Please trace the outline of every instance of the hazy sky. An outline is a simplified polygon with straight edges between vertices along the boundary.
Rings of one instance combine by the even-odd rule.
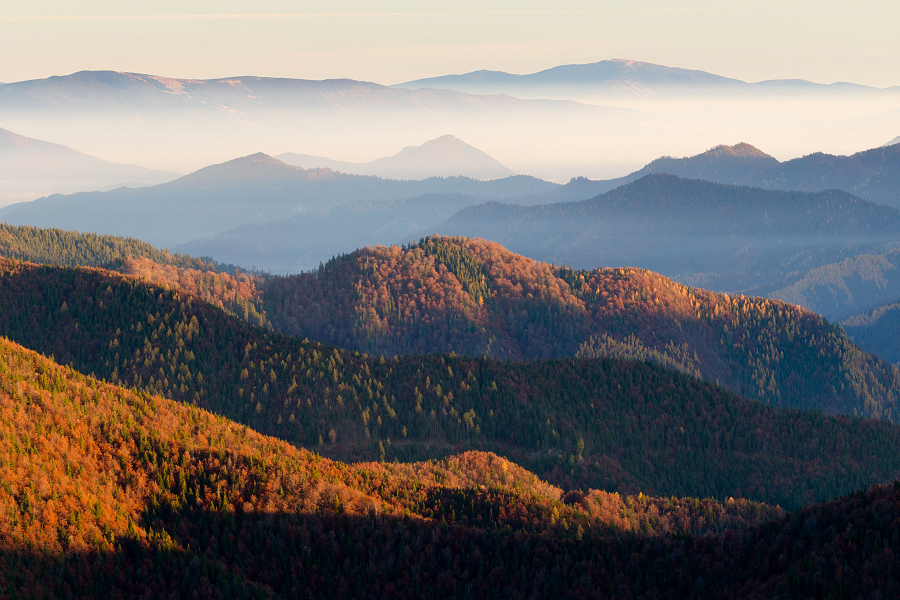
[[[825,83],[849,81],[882,87],[900,84],[900,46],[897,42],[900,1],[808,2],[645,0],[583,1],[514,0],[390,1],[333,0],[329,2],[220,0],[185,1],[161,0],[61,0],[20,2],[5,0],[0,7],[0,81],[7,82],[65,74],[85,69],[108,69],[192,78],[255,75],[313,78],[346,77],[390,84],[422,77],[487,68],[524,74],[560,64],[593,62],[611,58],[625,58],[706,71],[750,81],[777,78],[800,78]]]

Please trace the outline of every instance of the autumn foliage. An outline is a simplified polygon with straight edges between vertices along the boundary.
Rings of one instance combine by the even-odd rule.
[[[331,461],[203,410],[101,382],[57,365],[4,339],[0,343],[0,554],[0,593],[9,598],[115,597],[126,596],[221,598],[336,597],[340,598],[419,597],[426,592],[436,598],[526,596],[573,598],[680,597],[859,597],[876,593],[892,596],[899,591],[896,552],[900,552],[900,484],[880,486],[785,516],[780,510],[747,501],[630,497],[589,490],[562,492],[496,455],[469,453],[434,462],[405,465],[363,464],[353,466]]]

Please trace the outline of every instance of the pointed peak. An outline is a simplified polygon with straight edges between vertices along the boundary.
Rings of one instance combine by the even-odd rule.
[[[770,159],[774,157],[745,142],[741,142],[732,146],[724,145],[720,145],[713,148],[704,154],[716,156],[723,156],[727,155],[744,158],[766,158]]]

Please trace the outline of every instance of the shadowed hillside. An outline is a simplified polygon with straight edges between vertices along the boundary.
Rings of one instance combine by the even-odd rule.
[[[563,495],[499,456],[468,454],[435,464],[348,466],[324,459],[199,409],[97,382],[4,340],[0,342],[0,504],[6,517],[0,522],[0,585],[14,597],[64,598],[77,589],[81,596],[101,598],[117,594],[235,598],[327,597],[414,596],[427,587],[437,597],[457,597],[460,585],[477,591],[477,597],[529,593],[564,598],[589,597],[623,576],[650,597],[662,597],[677,589],[683,597],[720,598],[794,593],[815,596],[897,591],[893,553],[900,550],[897,529],[900,484],[879,486],[784,517],[780,509],[730,498],[724,502],[572,491]],[[824,573],[811,566],[819,562],[844,566],[838,573]],[[869,577],[860,575],[876,562],[884,564]]]
[[[608,359],[574,359],[520,363],[450,356],[376,358],[258,329],[182,291],[162,288],[105,271],[43,267],[5,261],[0,286],[5,311],[0,333],[79,370],[126,386],[202,406],[268,434],[345,459],[415,460],[445,456],[456,447],[497,451],[559,486],[714,498],[745,497],[793,508],[894,477],[900,470],[900,458],[889,449],[900,443],[900,427],[884,422],[777,409],[743,399],[719,387],[643,362]],[[887,412],[894,407],[876,403],[862,408]]]

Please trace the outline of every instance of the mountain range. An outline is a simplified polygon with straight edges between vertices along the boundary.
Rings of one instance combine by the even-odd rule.
[[[724,291],[740,291],[781,281],[791,276],[862,252],[881,251],[900,232],[900,213],[895,208],[864,201],[846,192],[835,190],[820,192],[787,192],[721,184],[654,173],[590,200],[527,207],[494,202],[467,208],[430,230],[444,235],[478,237],[497,241],[513,251],[538,260],[584,268],[600,266],[641,266],[688,283]]]
[[[782,196],[770,188],[818,189],[819,198],[847,198],[845,216],[857,210],[877,210],[849,196],[823,190],[839,188],[875,202],[899,204],[894,183],[900,179],[900,145],[873,149],[846,158],[816,154],[782,163],[748,144],[716,147],[698,156],[680,159],[662,157],[624,178],[597,182],[579,177],[562,186],[521,175],[487,181],[458,177],[400,181],[345,174],[326,169],[302,169],[260,153],[213,166],[159,186],[51,197],[0,209],[0,216],[10,223],[129,235],[195,255],[216,256],[218,260],[286,273],[308,270],[336,255],[367,245],[390,244],[436,232],[496,239],[531,258],[569,263],[581,267],[624,264],[649,268],[679,279],[725,291],[755,290],[768,294],[794,284],[809,271],[860,254],[884,252],[891,234],[874,233],[893,221],[893,212],[884,212],[885,222],[847,236],[833,231],[832,251],[820,246],[815,227],[804,229],[806,238],[792,238],[791,247],[777,241],[792,229],[764,210],[751,218],[766,220],[770,231],[738,236],[739,222],[724,225],[714,214],[735,209],[740,214]],[[649,205],[633,204],[629,235],[607,216],[599,226],[609,231],[591,257],[579,255],[574,246],[587,248],[585,240],[565,234],[556,242],[542,238],[558,236],[538,225],[537,238],[524,246],[512,236],[524,214],[561,214],[572,209],[574,201],[611,193],[610,187],[627,196],[638,192]],[[692,193],[714,194],[716,207],[696,205],[704,235],[682,244],[693,224],[680,229],[677,214],[650,244],[647,227],[662,217],[651,213],[646,224],[640,221],[653,203],[668,202],[666,185],[636,184],[643,179],[661,182],[660,173],[754,187],[755,191],[737,191],[726,185],[680,183],[675,186],[701,186]],[[395,164],[409,156],[436,158],[445,147],[468,151],[460,141],[447,137],[395,156]],[[870,308],[873,304],[851,303],[836,313],[824,305],[806,304],[810,308],[844,316]],[[724,256],[712,250],[712,235],[736,236],[721,241],[729,248]],[[529,209],[474,206],[493,200],[524,206],[547,205]],[[572,233],[586,226],[572,215],[570,224]],[[470,221],[471,214],[498,216]],[[746,198],[754,198],[750,206],[737,206]],[[827,211],[845,209],[832,205]]]
[[[393,88],[372,83],[347,79],[312,80],[244,76],[208,80],[180,79],[145,74],[110,71],[82,71],[74,74],[5,84],[0,91],[0,111],[33,111],[46,114],[62,110],[88,113],[147,112],[151,115],[158,111],[181,111],[196,116],[212,114],[233,115],[238,118],[284,115],[292,111],[317,112],[365,111],[372,114],[406,111],[427,112],[436,110],[455,111],[478,109],[490,111],[512,111],[542,107],[577,108],[577,102],[548,102],[521,100],[506,96],[477,96],[452,90],[421,91]]]
[[[193,254],[217,256],[229,262],[263,265],[283,274],[308,269],[331,256],[366,245],[389,244],[439,231],[438,226],[448,212],[479,204],[476,196],[447,198],[446,204],[437,196],[395,202],[346,205],[336,211],[296,217],[278,223],[246,225],[210,238],[179,246],[179,250]],[[683,178],[707,180],[730,184],[753,185],[761,189],[793,189],[822,191],[836,187],[877,202],[897,205],[900,201],[894,182],[900,180],[900,152],[892,147],[865,151],[849,157],[832,157],[820,154],[782,162],[743,142],[734,146],[718,146],[700,155],[681,159],[662,157],[626,177],[614,180],[599,181],[577,178],[562,186],[555,186],[544,192],[507,199],[507,203],[528,206],[578,201],[591,198],[655,173],[670,173]],[[806,271],[793,275],[789,268],[772,274],[767,280],[748,284],[764,295],[791,284],[781,278],[802,277]],[[832,315],[844,316],[868,308],[873,304],[851,304],[836,313],[824,305],[805,302],[803,306]],[[642,264],[633,258],[623,258],[627,264],[660,269],[661,265]],[[470,232],[459,229],[455,233],[488,237],[487,231],[476,229]],[[545,253],[533,257],[551,260],[557,257]],[[716,288],[732,291],[748,289],[734,286]],[[683,276],[682,271],[665,271],[671,275]],[[710,232],[720,227],[712,222]],[[846,253],[836,257],[842,260],[850,255]],[[871,250],[881,251],[877,243]],[[825,266],[819,261],[814,267]],[[522,248],[526,256],[530,250]]]
[[[823,153],[816,153],[782,162],[747,143],[740,143],[733,146],[720,145],[698,155],[683,158],[661,157],[624,177],[606,180],[575,179],[565,186],[534,197],[521,199],[520,204],[540,204],[590,198],[654,173],[664,173],[691,179],[702,179],[719,183],[750,186],[759,188],[798,191],[822,191],[832,189],[840,189],[870,201],[900,208],[900,144],[891,144],[859,152],[849,156],[836,156]]]
[[[133,187],[163,183],[179,177],[178,173],[154,170],[132,165],[112,163],[77,151],[62,145],[26,137],[4,129],[0,129],[0,206],[33,199],[55,193],[69,193],[111,189],[124,186]]]
[[[459,75],[448,75],[421,79],[395,85],[395,88],[419,90],[424,89],[449,89],[476,94],[505,94],[526,98],[602,96],[613,97],[630,96],[646,98],[705,94],[749,95],[900,94],[900,86],[882,89],[847,83],[824,85],[802,80],[773,80],[750,83],[701,71],[678,68],[631,60],[615,59],[586,64],[562,65],[534,73],[521,75],[497,71],[481,70]]]
[[[176,79],[161,76],[107,71],[85,71],[69,75],[5,84],[0,92],[0,118],[7,127],[44,138],[80,143],[103,149],[104,154],[127,157],[130,161],[189,172],[202,165],[248,154],[259,148],[316,148],[319,155],[377,155],[410,139],[433,139],[449,131],[478,145],[495,139],[522,140],[544,134],[567,135],[577,119],[582,129],[589,123],[617,131],[640,116],[637,110],[607,108],[561,100],[522,100],[508,96],[480,96],[448,90],[409,90],[392,88],[374,83],[342,79],[316,81],[284,78],[236,77],[211,80]]]
[[[420,181],[400,181],[345,174],[325,169],[304,169],[288,165],[267,155],[260,153],[205,168],[165,184],[137,189],[124,189],[64,196],[58,195],[0,208],[0,217],[8,223],[61,228],[137,237],[159,246],[168,247],[220,233],[245,224],[281,220],[302,214],[325,210],[356,201],[385,201],[437,193],[456,193],[472,195],[482,199],[502,199],[543,192],[558,186],[529,176],[515,176],[497,180],[483,181],[463,177],[431,178]]]
[[[315,168],[327,168],[344,173],[362,175],[372,175],[387,179],[408,180],[418,180],[433,177],[446,177],[459,176],[477,179],[499,179],[515,175],[515,173],[487,154],[451,135],[446,135],[417,146],[408,146],[395,155],[378,159],[367,163],[354,163],[332,160],[327,158],[291,153],[280,154],[273,157],[288,164],[308,169]]]

